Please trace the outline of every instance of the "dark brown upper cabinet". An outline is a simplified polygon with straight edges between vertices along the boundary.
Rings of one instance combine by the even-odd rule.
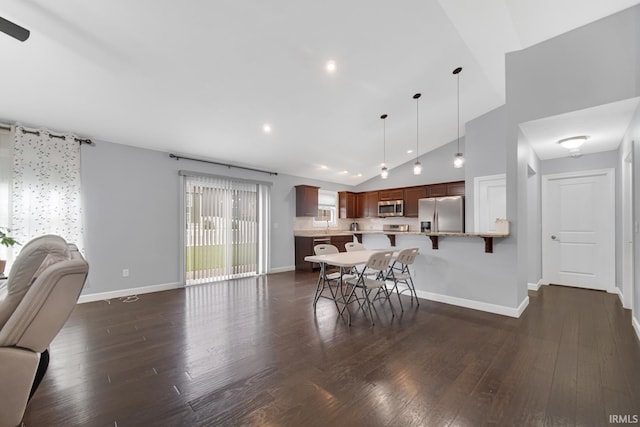
[[[318,191],[319,187],[306,185],[296,185],[296,217],[316,217],[318,213]]]
[[[350,192],[338,192],[339,204],[339,218],[344,219],[353,218],[357,218],[356,193]]]
[[[416,187],[405,188],[404,193],[404,217],[418,217],[418,200],[422,198],[426,198],[428,189],[427,186],[422,186]]]

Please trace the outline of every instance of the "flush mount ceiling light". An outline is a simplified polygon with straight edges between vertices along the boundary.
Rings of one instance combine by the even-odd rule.
[[[559,144],[563,147],[570,150],[572,149],[576,149],[582,146],[584,143],[588,138],[588,136],[587,136],[581,135],[583,136],[576,136],[562,139],[556,142]]]
[[[457,152],[454,157],[454,161],[453,164],[455,168],[461,168],[464,164],[465,160],[463,155],[460,149],[460,102],[459,79],[459,75],[463,68],[459,67],[453,70],[453,74],[457,76]]]
[[[379,118],[383,120],[383,162],[381,172],[381,178],[383,179],[387,179],[389,174],[388,169],[386,166],[386,121],[385,119],[389,116],[386,114],[382,114]]]
[[[422,171],[422,166],[418,159],[419,153],[418,145],[419,139],[419,108],[418,106],[421,95],[420,93],[416,93],[413,97],[416,101],[416,157],[416,161],[414,164],[413,171],[414,175],[420,175]]]

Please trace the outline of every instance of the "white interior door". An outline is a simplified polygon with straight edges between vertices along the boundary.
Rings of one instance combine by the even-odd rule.
[[[615,239],[614,234],[615,209],[614,200],[614,177],[612,169],[565,174],[548,175],[543,176],[542,197],[542,230],[543,280],[548,283],[611,291],[614,286],[615,263],[614,248]]]
[[[474,232],[495,232],[495,220],[498,218],[506,219],[506,174],[477,177],[474,180]]]

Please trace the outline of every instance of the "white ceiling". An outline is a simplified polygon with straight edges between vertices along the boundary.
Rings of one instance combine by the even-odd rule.
[[[87,2],[78,0],[4,0],[0,6],[0,15],[31,30],[31,36],[24,44],[0,33],[0,119],[106,141],[172,152],[354,186],[378,174],[382,157],[382,113],[387,113],[387,164],[392,168],[414,158],[407,150],[416,148],[416,108],[413,94],[421,91],[419,152],[423,154],[456,139],[456,81],[451,71],[459,65],[464,68],[460,76],[461,118],[462,123],[504,104],[504,52],[518,50],[634,5],[638,0],[439,0],[402,0],[395,2],[376,0],[220,1],[116,0]],[[337,70],[332,76],[323,69],[329,59],[337,62]],[[272,134],[262,133],[263,123],[272,124]]]
[[[587,136],[588,138],[579,150],[579,154],[589,154],[617,149],[627,129],[640,102],[640,97],[626,100],[550,117],[520,124],[520,128],[530,144],[540,159],[544,160],[572,156],[570,152],[558,144],[559,140],[576,136]]]

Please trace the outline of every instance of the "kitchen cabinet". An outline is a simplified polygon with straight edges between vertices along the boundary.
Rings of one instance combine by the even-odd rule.
[[[384,190],[380,190],[378,193],[378,200],[382,201],[397,200],[402,200],[404,195],[404,192],[402,188],[400,189]]]
[[[346,251],[345,244],[353,241],[353,236],[349,234],[350,235],[319,235],[314,237],[304,236],[295,236],[294,240],[295,246],[295,270],[298,271],[310,272],[320,267],[319,264],[307,262],[303,259],[307,256],[314,255],[314,245],[322,243],[329,243],[337,247],[339,251],[344,252]]]
[[[412,187],[404,189],[404,217],[418,217],[418,200],[427,197],[427,186],[421,186],[419,187]]]
[[[374,192],[366,192],[364,196],[364,202],[363,217],[368,218],[373,218],[378,217],[378,191]]]
[[[319,187],[306,185],[296,185],[296,217],[316,217],[318,213],[318,191]]]
[[[364,216],[365,200],[365,193],[357,193],[356,196],[356,217],[359,218],[363,218]]]
[[[356,200],[356,193],[350,192],[338,192],[339,204],[339,218],[343,219],[352,218],[358,218]]]
[[[440,183],[436,184],[428,185],[427,197],[436,197],[465,195],[465,181],[453,181],[455,182]]]
[[[351,235],[339,235],[335,236],[331,236],[331,244],[337,247],[340,252],[344,252],[346,251],[345,246],[346,243],[353,242],[353,236]]]
[[[314,246],[314,237],[307,237],[295,236],[295,271],[307,271],[309,272],[313,270],[313,264],[304,260],[306,256],[314,255],[313,245]]]
[[[465,181],[456,181],[458,182],[453,182],[447,183],[447,195],[450,196],[464,196],[465,194]]]
[[[378,201],[378,192],[367,192],[363,193],[356,193],[356,213],[358,218],[370,218],[377,217],[378,209],[377,205]]]
[[[446,182],[441,184],[436,184],[428,185],[427,188],[427,197],[438,197],[447,196],[447,186]]]

